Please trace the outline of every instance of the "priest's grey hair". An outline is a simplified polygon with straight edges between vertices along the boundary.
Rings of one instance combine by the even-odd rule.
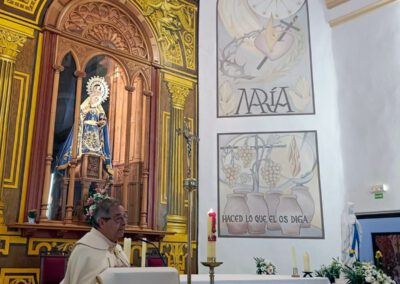
[[[96,209],[93,216],[95,221],[93,225],[97,230],[99,227],[99,220],[102,218],[111,218],[111,209],[115,207],[122,206],[121,202],[119,200],[111,198],[106,198],[100,201],[99,201],[96,207]]]

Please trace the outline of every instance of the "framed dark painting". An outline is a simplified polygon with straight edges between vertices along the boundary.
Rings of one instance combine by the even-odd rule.
[[[372,233],[372,239],[374,255],[377,250],[381,252],[383,257],[382,260],[382,267],[383,271],[399,284],[400,282],[400,232],[386,232],[384,233]],[[375,258],[375,265],[377,264]]]

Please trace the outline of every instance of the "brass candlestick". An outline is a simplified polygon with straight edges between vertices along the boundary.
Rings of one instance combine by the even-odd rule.
[[[212,259],[208,259],[208,261],[206,262],[201,262],[201,264],[207,267],[209,267],[210,284],[214,284],[214,268],[219,266],[224,262],[216,262],[214,258]]]

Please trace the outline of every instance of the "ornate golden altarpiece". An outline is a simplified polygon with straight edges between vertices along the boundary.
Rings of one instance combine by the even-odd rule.
[[[186,170],[184,138],[175,132],[183,127],[186,118],[193,132],[197,134],[197,29],[198,3],[194,0],[126,0],[122,1],[50,0],[5,0],[0,2],[0,227],[0,283],[39,283],[39,253],[43,250],[70,250],[76,240],[90,228],[75,217],[76,205],[74,195],[75,179],[83,184],[93,181],[85,168],[87,157],[78,161],[73,155],[66,178],[67,191],[64,195],[64,214],[60,220],[49,220],[46,214],[49,203],[53,157],[54,128],[57,115],[57,102],[59,86],[63,84],[64,60],[68,54],[73,59],[75,66],[74,78],[76,102],[80,102],[86,73],[85,67],[92,58],[101,55],[112,60],[120,69],[113,68],[124,75],[124,84],[118,90],[119,101],[110,95],[109,115],[117,117],[120,109],[124,108],[122,120],[111,125],[112,131],[124,125],[120,136],[112,136],[113,153],[118,152],[113,162],[114,172],[112,194],[123,201],[130,217],[127,235],[133,237],[145,237],[156,242],[166,256],[169,264],[184,273],[187,253],[187,196],[183,188],[184,174]],[[138,266],[141,252],[140,243],[133,241],[131,263]],[[38,212],[35,224],[27,224],[27,212],[34,209]],[[193,267],[197,264],[195,239],[191,251]],[[195,179],[197,172],[197,163],[192,159],[191,163]],[[100,183],[104,180],[101,170],[95,180]],[[76,104],[74,122],[77,118],[79,104]],[[196,236],[197,223],[191,226]],[[192,158],[198,155],[194,145]],[[110,123],[118,120],[110,117]]]

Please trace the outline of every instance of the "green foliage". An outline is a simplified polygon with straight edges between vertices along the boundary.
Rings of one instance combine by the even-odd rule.
[[[28,217],[31,218],[36,218],[37,210],[36,209],[32,209],[28,211]]]
[[[363,270],[360,265],[357,264],[357,261],[353,266],[345,265],[342,270],[344,274],[345,279],[348,281],[345,281],[349,284],[363,284],[365,283],[364,274]]]
[[[315,275],[318,277],[324,277],[328,278],[331,283],[334,283],[336,278],[338,278],[340,277],[340,273],[342,269],[342,265],[339,261],[338,259],[333,259],[331,263],[332,264],[326,265],[328,266],[322,265],[320,269],[315,271]]]

